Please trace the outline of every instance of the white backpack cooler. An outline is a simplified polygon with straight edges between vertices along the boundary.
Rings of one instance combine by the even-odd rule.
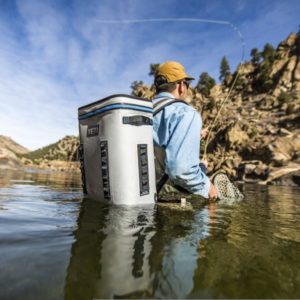
[[[156,200],[156,187],[154,157],[153,138],[153,105],[151,101],[127,95],[114,95],[81,107],[78,110],[80,141],[79,155],[81,166],[83,190],[90,198],[103,201],[107,201],[116,204],[136,205],[145,204],[153,204]]]

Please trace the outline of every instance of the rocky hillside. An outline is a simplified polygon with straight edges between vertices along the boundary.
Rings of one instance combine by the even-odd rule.
[[[29,152],[29,150],[24,147],[20,145],[14,141],[9,137],[8,137],[1,135],[0,136],[0,149],[6,149],[16,154],[25,154]]]
[[[79,138],[74,136],[67,136],[55,143],[31,152],[26,153],[22,155],[19,155],[21,162],[27,167],[32,167],[56,169],[61,170],[78,169],[77,156],[77,151],[79,144]]]
[[[217,172],[222,169],[235,178],[245,181],[251,181],[263,183],[286,183],[294,185],[300,185],[300,34],[291,33],[287,39],[278,45],[277,49],[269,51],[270,47],[265,49],[263,54],[239,66],[239,74],[230,97],[223,107],[212,133],[208,146],[209,170],[210,174]],[[215,85],[206,93],[200,93],[198,88],[190,89],[188,99],[190,103],[201,112],[205,127],[210,126],[215,118],[222,102],[227,96],[237,74],[238,69],[233,74],[229,74],[220,85]],[[154,94],[154,88],[146,86],[141,82],[135,82],[132,86],[134,95],[151,99]]]
[[[18,144],[8,137],[0,136],[0,169],[10,169],[31,168],[50,169],[64,171],[72,171],[74,170],[79,171],[79,164],[77,161],[77,151],[79,143],[79,138],[74,136],[67,136],[55,143],[34,151],[30,151]]]
[[[19,159],[17,155],[22,155],[27,153],[30,151],[29,150],[23,147],[14,141],[9,137],[4,136],[0,134],[0,169],[7,168],[18,168],[22,166],[22,164]]]

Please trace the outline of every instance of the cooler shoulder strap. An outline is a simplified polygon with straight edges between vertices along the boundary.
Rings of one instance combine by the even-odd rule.
[[[170,105],[174,103],[183,103],[187,105],[189,104],[187,103],[183,100],[178,99],[174,98],[164,98],[158,101],[158,102],[154,104],[153,109],[153,115],[155,115],[165,108],[165,107]]]

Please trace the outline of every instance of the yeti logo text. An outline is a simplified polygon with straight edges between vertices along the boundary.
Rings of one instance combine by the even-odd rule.
[[[99,125],[94,125],[92,126],[88,126],[87,133],[87,137],[97,136],[99,132]]]

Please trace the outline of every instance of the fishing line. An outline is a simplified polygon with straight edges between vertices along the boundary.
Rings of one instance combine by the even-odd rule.
[[[204,149],[204,153],[203,157],[205,158],[207,153],[207,147],[210,141],[212,131],[216,125],[216,122],[220,115],[220,113],[225,103],[226,103],[230,96],[236,83],[242,68],[244,60],[245,52],[245,41],[243,36],[240,30],[232,23],[227,21],[221,20],[210,19],[194,18],[150,18],[148,19],[130,19],[112,20],[96,19],[96,22],[107,24],[135,24],[139,23],[172,22],[185,22],[204,23],[208,23],[222,25],[231,27],[235,32],[238,36],[240,40],[242,49],[240,62],[238,66],[238,70],[227,95],[221,103],[219,108],[215,117],[209,125],[208,127],[209,129]]]
[[[212,131],[216,124],[216,122],[224,105],[227,101],[228,100],[233,89],[236,83],[242,68],[242,63],[240,63],[240,64],[238,67],[238,71],[227,95],[221,103],[220,107],[219,108],[215,117],[211,123],[208,127],[210,128],[208,133],[205,145],[204,150],[203,158],[205,159],[207,154],[207,149],[210,139]]]

